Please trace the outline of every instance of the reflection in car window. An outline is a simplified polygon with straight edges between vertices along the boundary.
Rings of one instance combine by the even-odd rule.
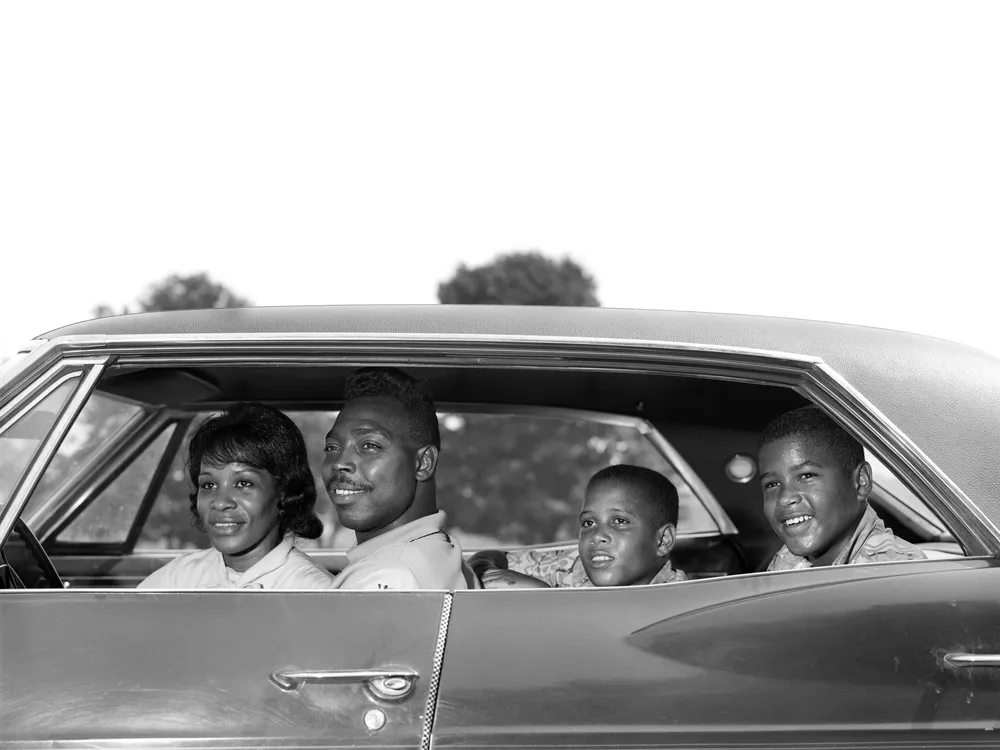
[[[29,500],[24,515],[29,514],[39,506],[82,464],[89,459],[101,448],[107,445],[110,437],[143,411],[139,406],[94,392],[88,400],[63,441]]]
[[[0,508],[7,501],[13,489],[30,463],[41,443],[53,425],[60,411],[77,386],[79,378],[72,378],[58,386],[38,404],[26,412],[15,422],[8,425],[0,436]]]
[[[177,425],[170,425],[155,438],[116,479],[111,482],[56,538],[57,542],[68,543],[120,543],[125,541],[131,528],[140,505],[148,490],[151,479]]]
[[[598,470],[612,463],[634,463],[660,471],[677,485],[681,502],[679,529],[680,533],[717,532],[717,525],[687,485],[651,443],[635,427],[601,423],[587,417],[520,414],[444,413],[440,414],[442,449],[436,481],[439,507],[448,513],[450,533],[466,548],[501,545],[510,547],[574,541],[577,537],[579,507],[587,481]],[[176,454],[136,548],[190,549],[208,547],[207,537],[191,526],[189,498],[190,490],[185,467],[187,436]],[[320,478],[325,436],[336,418],[336,412],[288,412],[304,434],[317,488],[317,512],[324,523],[324,536],[313,542],[302,540],[297,544],[304,548],[346,549],[355,543],[353,532],[340,526]],[[201,414],[192,422],[189,432],[208,415]]]

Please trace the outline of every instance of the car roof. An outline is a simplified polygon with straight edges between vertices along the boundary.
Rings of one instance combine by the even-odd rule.
[[[1000,466],[996,450],[1000,443],[1000,360],[974,348],[941,339],[890,330],[815,321],[726,314],[596,308],[426,305],[400,306],[264,307],[137,314],[90,320],[53,330],[38,338],[51,339],[67,336],[131,337],[155,334],[179,337],[203,335],[280,334],[291,333],[503,337],[533,337],[734,347],[818,358],[835,370],[906,434],[992,518],[1000,517]]]

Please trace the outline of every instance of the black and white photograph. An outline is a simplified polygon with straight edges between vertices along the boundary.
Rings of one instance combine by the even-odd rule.
[[[568,1],[8,0],[0,15],[0,750],[572,750],[980,750],[1000,747],[1000,94],[1000,3],[983,0],[790,0]]]

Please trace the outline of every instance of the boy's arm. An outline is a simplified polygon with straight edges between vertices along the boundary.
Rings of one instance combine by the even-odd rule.
[[[485,589],[524,588],[550,588],[549,584],[536,578],[517,572],[495,568],[491,568],[482,574],[481,579]]]

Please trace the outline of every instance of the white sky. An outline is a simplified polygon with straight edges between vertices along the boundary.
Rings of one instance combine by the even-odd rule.
[[[844,321],[923,332],[970,343],[999,355],[997,263],[1000,226],[1000,2],[601,2],[223,2],[11,2],[0,3],[0,359],[37,333],[87,317],[97,303],[128,304],[165,274],[204,271],[259,304],[434,303],[437,285],[461,262],[477,264],[502,251],[533,249],[574,258],[595,275],[604,305],[751,313]]]

